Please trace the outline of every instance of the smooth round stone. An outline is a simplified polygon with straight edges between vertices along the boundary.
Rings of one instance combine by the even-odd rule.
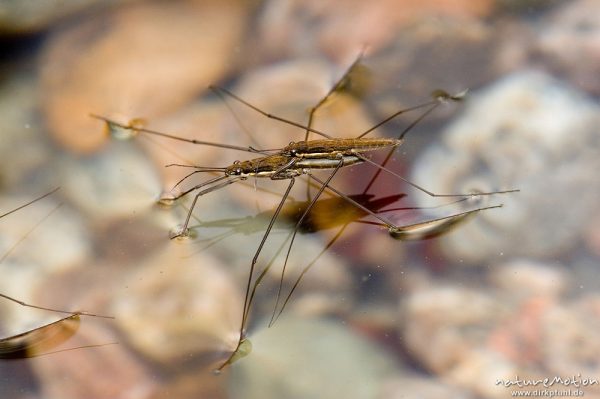
[[[229,385],[232,398],[260,399],[273,398],[332,398],[336,397],[350,399],[359,398],[364,399],[377,398],[384,381],[395,369],[393,359],[380,348],[346,328],[339,322],[315,319],[304,319],[291,316],[282,319],[271,328],[262,330],[249,336],[254,349],[247,357],[232,365]]]

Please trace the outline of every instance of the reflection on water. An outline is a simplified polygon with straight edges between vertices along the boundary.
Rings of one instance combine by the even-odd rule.
[[[567,377],[600,378],[597,263],[600,252],[597,166],[600,151],[597,95],[598,43],[597,2],[583,0],[565,3],[487,1],[435,4],[352,1],[352,7],[335,0],[318,5],[308,2],[179,1],[114,3],[89,1],[91,9],[68,11],[66,19],[41,6],[14,12],[39,18],[0,20],[12,49],[4,58],[0,91],[0,208],[11,209],[46,190],[62,187],[53,197],[0,220],[0,252],[4,253],[43,220],[0,264],[0,292],[44,307],[82,310],[115,316],[115,320],[85,318],[67,347],[116,342],[120,344],[77,350],[0,364],[1,398],[114,398],[341,397],[381,398],[408,397],[506,397],[511,389],[495,384],[498,379]],[[210,371],[227,357],[238,339],[248,269],[270,216],[289,182],[248,180],[200,197],[192,220],[193,238],[168,240],[185,218],[190,202],[178,202],[167,208],[156,203],[187,171],[163,166],[174,163],[221,167],[252,155],[141,135],[114,141],[89,113],[125,120],[142,117],[151,128],[197,139],[260,148],[281,148],[304,137],[304,131],[267,119],[233,101],[226,103],[206,89],[209,84],[223,85],[267,112],[305,123],[308,111],[362,49],[370,77],[317,112],[314,127],[337,137],[353,137],[399,109],[427,101],[430,92],[441,88],[453,93],[470,88],[465,104],[442,106],[410,132],[388,167],[434,192],[487,191],[518,187],[522,192],[455,204],[431,198],[383,173],[361,201],[399,225],[502,202],[505,206],[478,214],[441,239],[412,243],[395,241],[375,220],[337,203],[328,193],[295,241],[283,283],[287,293],[307,266],[312,263],[274,326],[267,328],[280,284],[289,226],[278,222],[257,263],[259,270],[272,263],[256,292],[247,333],[254,351],[216,377]],[[6,337],[50,323],[53,315],[0,301],[0,329]],[[332,184],[346,194],[362,193],[375,170],[365,164],[342,169]],[[306,185],[298,180],[286,211],[293,222],[306,202]],[[376,131],[378,135],[394,137],[418,116],[410,113]],[[598,384],[582,388],[587,396],[600,393]]]

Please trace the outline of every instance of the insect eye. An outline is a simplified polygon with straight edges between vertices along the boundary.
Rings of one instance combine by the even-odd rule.
[[[236,168],[234,172],[235,172],[236,175],[241,175],[242,173],[242,169],[240,168]]]

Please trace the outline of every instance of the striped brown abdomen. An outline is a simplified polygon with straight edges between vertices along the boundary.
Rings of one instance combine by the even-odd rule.
[[[339,154],[346,155],[385,148],[399,146],[402,140],[381,138],[360,138],[358,139],[328,139],[304,141],[289,144],[283,149],[281,153],[289,156],[306,157],[325,158]]]

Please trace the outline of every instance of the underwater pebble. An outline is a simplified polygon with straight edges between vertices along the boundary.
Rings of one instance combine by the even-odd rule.
[[[430,286],[403,298],[401,317],[403,324],[400,336],[408,354],[447,383],[476,395],[487,397],[499,398],[506,394],[503,388],[492,383],[498,378],[512,378],[519,370],[516,364],[488,343],[495,326],[502,323],[510,314],[511,310],[509,306],[501,304],[498,297],[491,292],[447,286]]]
[[[163,382],[159,388],[149,399],[201,399],[205,398],[210,399],[224,399],[228,398],[225,391],[225,380],[216,376],[212,373],[212,369],[208,370],[205,368],[195,369],[186,365],[186,370],[178,374],[170,380]]]
[[[377,398],[387,377],[394,372],[395,366],[392,358],[380,348],[348,330],[337,322],[322,320],[287,317],[281,319],[274,327],[256,332],[250,335],[253,347],[252,353],[247,357],[232,365],[228,381],[231,398],[260,399],[279,398],[333,398],[362,399]]]
[[[206,354],[225,353],[232,351],[237,341],[242,309],[242,301],[239,289],[227,274],[228,266],[205,254],[194,254],[184,242],[173,241],[168,245],[122,279],[122,286],[116,294],[110,312],[116,316],[116,323],[122,329],[130,344],[144,356],[163,365]]]
[[[449,284],[432,283],[401,298],[400,329],[400,341],[409,357],[447,383],[476,395],[493,398],[506,398],[507,388],[493,383],[499,379],[514,380],[515,376],[534,379],[575,376],[579,374],[586,378],[596,378],[600,370],[600,364],[597,359],[600,306],[598,294],[581,294],[564,281],[564,274],[557,267],[519,260],[503,266],[507,270],[492,272],[491,279],[499,286],[474,288],[454,287]],[[542,284],[534,283],[529,296],[522,292],[529,288],[527,281],[535,277],[534,269],[538,271]],[[498,284],[499,276],[514,274],[513,278],[507,278]],[[587,389],[591,395],[600,391],[596,386]],[[546,284],[557,279],[561,284]]]
[[[600,210],[595,212],[595,214],[592,218],[584,237],[585,239],[585,243],[590,252],[596,256],[596,257],[600,257]]]
[[[12,76],[8,75],[0,86],[0,125],[2,133],[2,139],[0,143],[0,188],[22,186],[25,177],[46,168],[51,152],[48,147],[48,139],[44,136],[42,124],[37,115],[38,103],[37,81],[34,74],[27,68],[21,68],[20,72],[12,71]]]
[[[559,297],[567,291],[571,284],[568,274],[562,265],[549,265],[542,262],[526,259],[517,259],[506,263],[501,263],[493,266],[489,276],[492,283],[495,287],[508,293],[516,298],[522,298],[530,296],[540,296]]]
[[[76,157],[66,154],[59,162],[59,167],[63,178],[62,189],[64,193],[89,219],[98,223],[106,224],[112,220],[144,213],[152,209],[156,203],[161,192],[161,184],[156,169],[142,152],[136,149],[132,143],[115,142],[101,151],[88,157]]]
[[[384,387],[383,391],[379,398],[384,399],[436,399],[440,398],[455,399],[465,399],[474,398],[471,394],[456,387],[437,381],[432,378],[408,375],[399,377],[396,377],[387,382]]]
[[[543,363],[547,369],[562,376],[580,375],[586,378],[597,378],[600,373],[600,362],[597,355],[600,350],[600,296],[596,293],[585,295],[556,307],[548,310],[541,318],[541,340],[539,344],[540,354]],[[595,394],[600,396],[600,387],[597,385],[592,387]]]
[[[542,56],[546,67],[564,76],[573,84],[586,91],[596,95],[600,94],[600,84],[597,78],[600,67],[600,22],[597,17],[600,12],[600,3],[595,0],[577,0],[579,1],[563,2],[542,20],[537,39],[533,45],[534,54],[538,57]],[[575,62],[579,59],[585,59],[585,62]]]
[[[71,2],[67,1],[31,0],[25,1],[3,1],[0,5],[0,31],[21,34],[26,34],[36,32],[49,27],[53,24],[59,22],[66,17],[71,17],[75,15],[79,12],[84,12],[98,9],[111,3],[118,3],[114,0],[83,0]]]
[[[499,354],[489,350],[481,348],[469,350],[460,361],[448,373],[443,376],[443,380],[450,382],[454,385],[471,392],[475,397],[494,398],[500,399],[507,397],[507,389],[494,383],[499,379],[509,380],[516,375],[522,375],[520,368]]]
[[[66,193],[62,189],[52,195],[0,220],[0,254],[7,256],[7,260],[12,264],[10,268],[25,268],[21,264],[37,268],[40,273],[46,275],[76,267],[89,256],[91,250],[89,240],[89,235],[84,224],[78,217],[78,213],[60,202],[60,197]],[[43,193],[39,193],[30,196],[6,197],[0,198],[2,208],[8,210],[13,209],[30,201]],[[9,267],[7,264],[0,267]]]
[[[245,3],[237,1],[218,2],[174,1],[167,2],[147,1],[125,5],[105,14],[101,13],[54,34],[47,42],[41,66],[43,110],[52,137],[68,150],[78,153],[89,153],[97,150],[107,142],[102,130],[97,129],[97,121],[89,117],[89,113],[110,116],[115,113],[153,119],[177,109],[193,99],[211,83],[217,82],[232,65],[229,60],[244,28],[243,13]]]
[[[489,326],[503,310],[490,295],[476,291],[447,286],[423,289],[408,296],[402,300],[402,310],[400,320],[404,320],[402,336],[411,355],[415,356],[431,370],[437,373],[444,374],[456,366],[470,349],[473,340],[478,341],[481,334],[479,326]]]
[[[480,201],[482,205],[505,204],[504,208],[483,212],[452,233],[440,238],[438,242],[448,257],[464,259],[465,264],[494,260],[504,256],[521,256],[547,258],[558,256],[577,245],[590,213],[596,206],[600,188],[595,171],[600,169],[600,143],[598,139],[597,127],[600,120],[597,106],[582,94],[542,73],[527,71],[508,76],[470,98],[462,116],[449,126],[438,140],[424,152],[413,166],[412,181],[441,193],[500,190],[518,188],[521,192],[490,197]],[[430,200],[419,193],[419,199]],[[572,202],[576,196],[577,206]]]
[[[259,31],[261,50],[273,57],[278,57],[302,54],[315,50],[337,59],[352,56],[365,48],[369,50],[380,48],[395,40],[398,28],[409,25],[420,18],[432,18],[447,15],[465,19],[487,15],[493,10],[493,0],[469,1],[464,0],[412,2],[408,1],[377,0],[366,3],[359,0],[345,1],[334,0],[322,1],[308,1],[286,0],[286,1],[267,1],[259,17]]]
[[[126,345],[118,344],[94,348],[82,348],[32,359],[31,364],[41,382],[42,397],[47,398],[76,399],[84,398],[89,399],[144,399],[157,390],[158,384],[155,374],[141,363],[139,358],[128,352]],[[82,328],[63,346],[70,348],[85,345],[95,345],[112,343],[119,340],[115,333],[94,323],[88,318],[82,318]]]
[[[406,108],[430,100],[430,94],[435,90],[441,89],[454,94],[469,88],[476,88],[520,64],[523,50],[512,50],[517,54],[508,58],[505,48],[514,42],[515,35],[521,40],[525,34],[519,31],[519,37],[510,26],[491,26],[479,20],[471,19],[444,17],[446,18],[423,18],[397,32],[387,48],[367,58],[366,62],[373,72],[372,91],[376,96],[371,104],[378,112],[378,117],[382,119],[399,109]],[[405,146],[413,146],[420,138],[419,129],[438,129],[439,121],[444,121],[456,106],[439,108],[424,119],[409,136]],[[414,111],[398,117],[391,125],[398,123],[403,127],[414,121],[421,111]]]

